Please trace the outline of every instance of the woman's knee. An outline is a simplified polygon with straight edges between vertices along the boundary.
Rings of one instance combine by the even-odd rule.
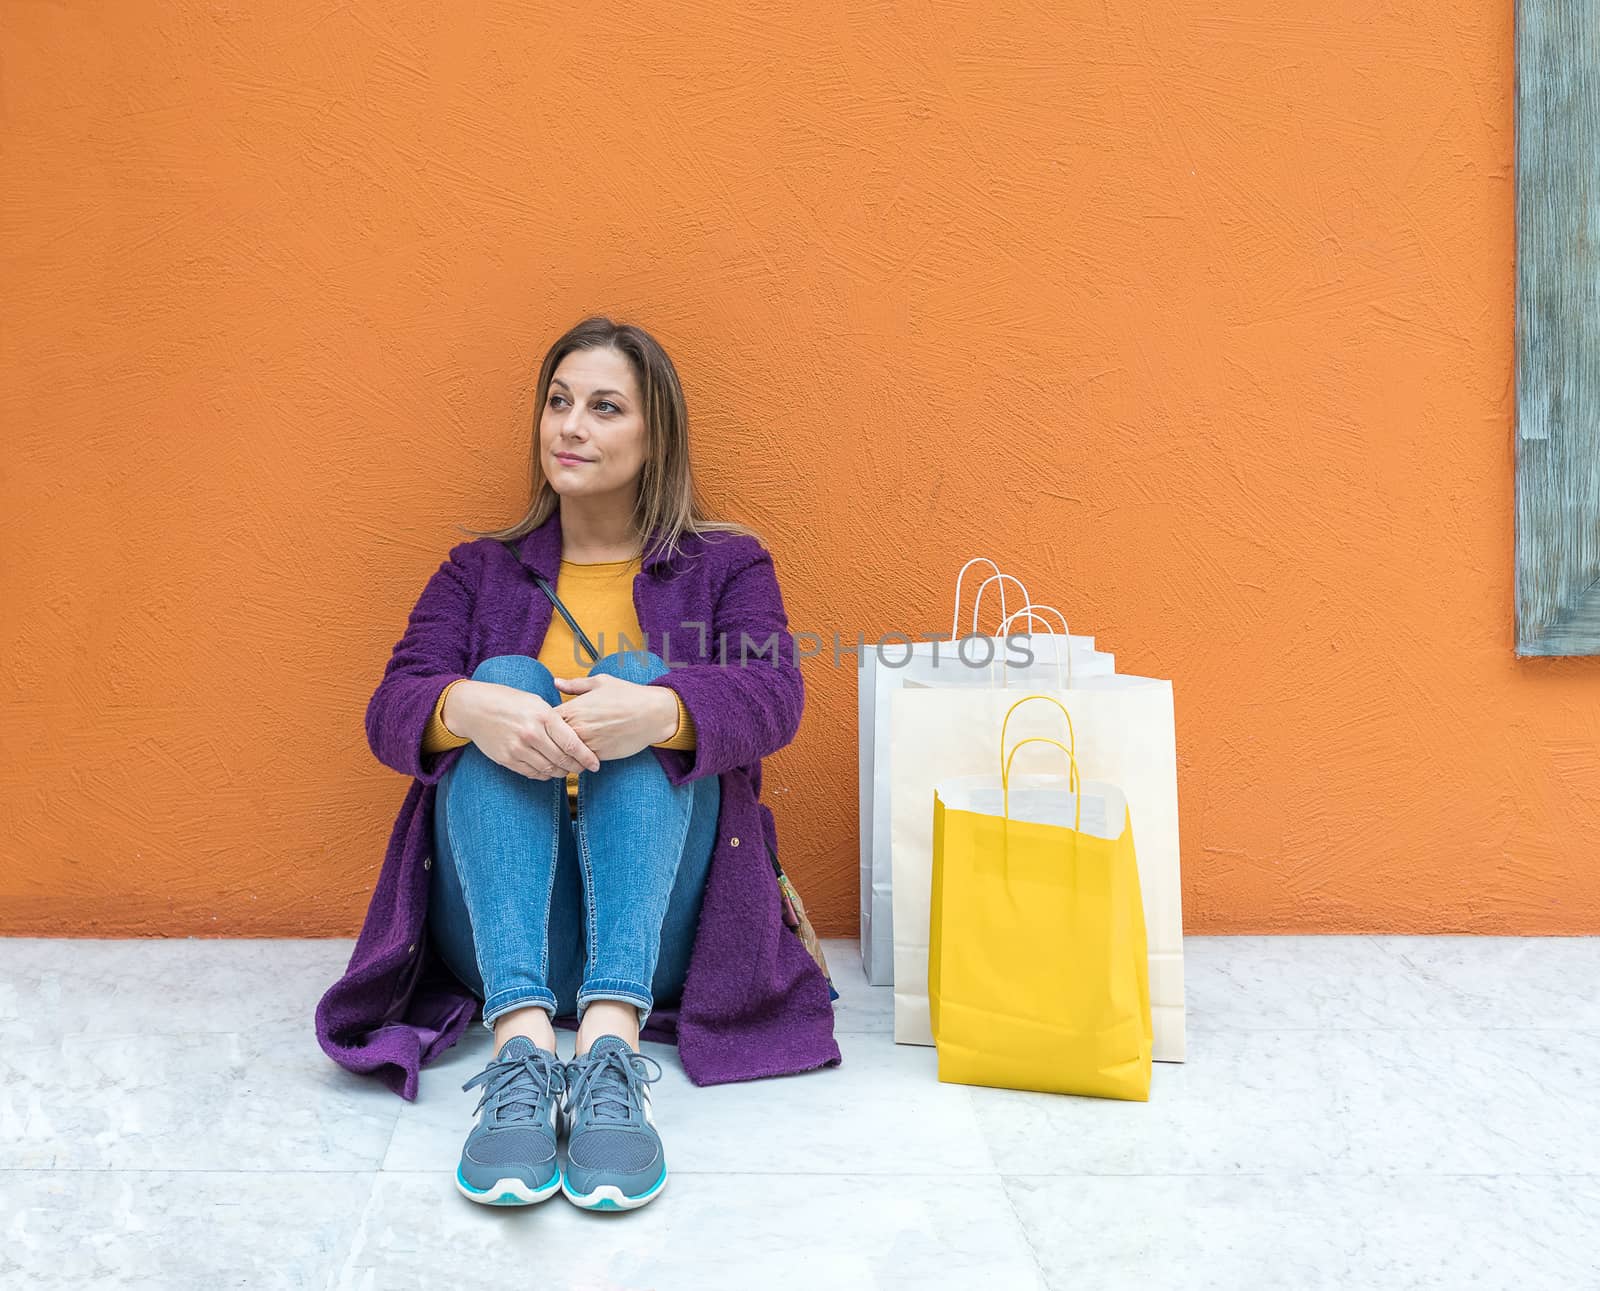
[[[489,657],[480,662],[472,674],[472,679],[507,686],[537,694],[553,703],[559,702],[560,697],[555,688],[553,676],[548,667],[535,658],[527,655],[506,654]]]
[[[653,652],[645,650],[616,651],[603,657],[590,668],[589,676],[604,674],[643,684],[669,671],[664,661]]]

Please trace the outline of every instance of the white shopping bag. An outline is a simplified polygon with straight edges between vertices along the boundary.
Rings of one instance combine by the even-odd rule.
[[[1126,794],[1135,833],[1150,960],[1149,977],[1156,1061],[1185,1060],[1185,1018],[1174,711],[1171,681],[1123,675],[1081,675],[1074,658],[1064,688],[1040,691],[1036,678],[1027,687],[1061,700],[1072,716],[1083,777],[1118,785]],[[896,1042],[931,1045],[927,990],[934,784],[950,777],[989,774],[993,758],[992,735],[1021,691],[1016,686],[990,689],[910,685],[891,692],[888,730],[891,879],[894,937],[895,1034]],[[1020,736],[1057,734],[1046,716],[1017,710]]]
[[[893,949],[891,875],[888,863],[887,828],[881,850],[874,848],[878,783],[874,763],[876,716],[877,651],[872,645],[863,645],[858,663],[858,817],[860,869],[859,888],[859,936],[863,966],[869,985],[886,985],[892,982]],[[882,800],[887,804],[887,781],[882,786]]]
[[[974,564],[985,564],[997,571],[978,586],[969,631],[962,643],[894,640],[862,648],[858,669],[859,928],[863,966],[870,985],[892,984],[894,947],[887,744],[889,715],[888,694],[904,685],[993,687],[1003,670],[1010,686],[1043,684],[1057,677],[1056,663],[1071,656],[1071,667],[1076,676],[1114,672],[1114,656],[1094,651],[1094,637],[1067,636],[1062,618],[1063,633],[1021,634],[1012,624],[1026,614],[1030,624],[1045,609],[1061,617],[1057,609],[1029,604],[1026,589],[1017,579],[1000,573],[992,560],[977,556],[963,565],[957,576],[951,638],[959,634],[963,576]],[[976,635],[985,588],[998,582],[1002,631],[1011,631],[1011,640]],[[1006,582],[1016,583],[1026,604],[1007,614]],[[1024,667],[1013,662],[1025,658],[1022,645],[1033,653],[1034,664]]]

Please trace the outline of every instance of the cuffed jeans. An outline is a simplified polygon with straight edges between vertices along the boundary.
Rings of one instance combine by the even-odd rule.
[[[437,785],[428,925],[436,947],[449,969],[482,999],[485,1028],[507,1011],[536,1004],[555,1016],[581,1015],[597,998],[632,1003],[643,1027],[655,1002],[679,1002],[695,937],[720,804],[719,777],[709,775],[679,786],[671,785],[651,748],[579,772],[577,817],[569,811],[566,777],[537,781],[500,765],[471,744]],[[548,668],[528,655],[500,655],[482,661],[472,678],[527,690],[557,707],[563,702]],[[643,684],[668,671],[664,661],[649,651],[608,654],[589,669]]]

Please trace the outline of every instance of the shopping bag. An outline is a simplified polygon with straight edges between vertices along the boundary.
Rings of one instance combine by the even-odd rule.
[[[859,905],[858,926],[862,964],[870,985],[888,985],[892,980],[893,934],[887,826],[887,784],[879,785],[875,763],[877,652],[870,644],[862,644],[858,660],[858,818],[859,846]],[[884,824],[881,845],[876,846],[877,802],[884,803]]]
[[[924,657],[931,657],[940,643],[910,641],[892,633],[891,640],[862,644],[858,658],[858,747],[859,937],[863,967],[869,985],[889,985],[893,978],[893,935],[887,780],[887,763],[877,757],[887,730],[888,707],[879,703],[879,685],[897,686],[902,680],[898,670],[917,654],[917,646],[925,646]],[[963,576],[974,565],[989,565],[995,575],[979,587],[978,603],[988,582],[998,580],[1002,618],[1005,614],[1005,578],[991,559],[980,556],[968,560],[957,574],[951,636],[960,617]]]
[[[795,932],[827,981],[831,1000],[836,1000],[841,997],[832,981],[824,950],[811,922],[800,894],[769,849],[769,856],[772,862],[779,889],[782,918],[785,925]]]
[[[1093,636],[1066,636],[1064,618],[1062,634],[1015,634],[1010,654],[1006,639],[980,636],[978,626],[986,588],[997,583],[1002,627],[1007,629],[1028,610],[1030,621],[1049,606],[1033,606],[1021,581],[1001,573],[989,557],[973,557],[957,573],[950,641],[913,641],[890,634],[890,640],[862,645],[858,661],[858,756],[859,932],[863,967],[870,985],[889,985],[893,980],[893,915],[887,744],[889,711],[887,695],[905,684],[991,687],[995,683],[995,670],[1005,662],[1024,657],[1022,645],[1034,652],[1036,669],[1049,669],[1069,649],[1079,673],[1114,672],[1115,657],[1095,651]],[[977,586],[970,623],[960,646],[953,642],[960,630],[964,575],[973,565],[987,565],[996,572]],[[1043,676],[1030,668],[1009,668],[1011,684],[1018,687]],[[1006,584],[1016,583],[1025,604],[1012,614],[1007,611]]]
[[[1031,694],[1012,703],[999,725],[1000,773],[946,779],[934,786],[928,996],[940,1081],[1148,1102],[1153,1042],[1146,941],[1132,818],[1126,797],[1116,785],[1081,779],[1071,715],[1056,697]],[[1006,744],[1012,713],[1032,699],[1056,706],[1067,720],[1069,743],[1037,735]],[[1052,745],[1067,755],[1068,777],[1018,776],[1011,769],[1016,754],[1027,744]]]
[[[1154,1031],[1153,1060],[1182,1062],[1185,1055],[1182,912],[1173,691],[1171,681],[1121,674],[1080,676],[1075,668],[1064,690],[1030,686],[1027,691],[1054,695],[1070,710],[1077,734],[1077,758],[1084,777],[1116,785],[1126,796],[1138,835],[1140,880],[1146,931]],[[912,686],[893,692],[887,745],[893,750],[889,784],[891,889],[894,918],[894,1033],[897,1043],[933,1044],[927,995],[934,785],[947,778],[991,772],[993,734],[1018,696],[1016,688],[985,689]],[[1050,735],[1030,712],[1035,705],[1018,712],[1019,735]]]

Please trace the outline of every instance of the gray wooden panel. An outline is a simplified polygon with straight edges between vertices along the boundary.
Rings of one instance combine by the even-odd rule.
[[[1600,5],[1594,0],[1519,0],[1516,21],[1516,214],[1517,238],[1516,343],[1516,648],[1519,655],[1600,655]]]

